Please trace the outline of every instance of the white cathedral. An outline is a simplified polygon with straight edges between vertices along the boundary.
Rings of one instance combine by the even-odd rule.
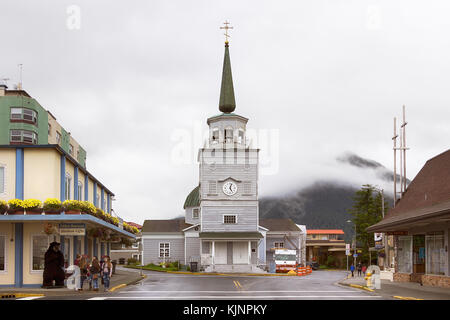
[[[226,40],[219,105],[220,114],[208,118],[209,138],[198,154],[199,170],[199,183],[189,194],[184,204],[185,218],[169,220],[145,220],[142,231],[142,261],[144,265],[178,261],[182,264],[189,265],[194,262],[202,272],[247,272],[256,273],[268,271],[273,259],[273,253],[276,248],[287,248],[297,250],[297,262],[305,265],[305,252],[306,230],[300,228],[291,219],[260,219],[258,203],[258,172],[259,150],[250,147],[246,138],[246,127],[248,119],[235,113],[235,101],[229,52],[229,44]]]

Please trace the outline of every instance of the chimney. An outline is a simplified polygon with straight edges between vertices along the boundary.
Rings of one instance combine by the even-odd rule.
[[[6,86],[8,85],[0,83],[0,96],[5,96],[6,91],[8,87]]]

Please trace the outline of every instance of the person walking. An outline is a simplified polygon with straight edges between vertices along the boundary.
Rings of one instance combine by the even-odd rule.
[[[98,283],[98,279],[100,275],[101,271],[100,265],[98,259],[95,257],[93,257],[91,265],[89,269],[89,271],[91,275],[92,282],[92,286],[94,291],[98,291],[99,288]]]
[[[358,276],[359,277],[361,277],[362,267],[362,265],[360,261],[357,266]]]
[[[74,262],[74,265],[79,266],[80,260],[81,260],[81,256],[82,255],[78,254],[77,253],[76,258]]]
[[[89,266],[86,259],[86,256],[83,255],[80,260],[79,264],[80,272],[80,287],[79,291],[82,291],[83,289],[83,285],[85,280],[87,279],[88,269]]]
[[[110,279],[112,275],[112,264],[109,257],[107,255],[104,259],[104,262],[102,266],[102,275],[104,287],[104,291],[109,291]]]
[[[365,276],[365,275],[367,268],[364,264],[362,267],[362,271],[364,278]]]
[[[354,276],[355,266],[352,264],[350,268],[352,275],[353,278]]]

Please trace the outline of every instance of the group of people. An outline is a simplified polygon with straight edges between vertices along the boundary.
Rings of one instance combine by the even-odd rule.
[[[365,276],[366,271],[367,269],[366,265],[365,265],[360,262],[357,265],[356,269],[358,273],[358,276]],[[355,266],[352,264],[350,268],[351,274],[352,272],[352,277],[354,277]]]
[[[104,287],[104,291],[109,291],[110,279],[112,275],[113,267],[109,256],[103,256],[100,262],[96,256],[89,259],[87,255],[83,255],[77,254],[74,264],[80,268],[80,286],[77,290],[82,291],[84,282],[87,280],[89,284],[89,290],[99,291],[99,277]],[[60,249],[60,243],[56,242],[52,242],[45,254],[45,261],[43,277],[43,288],[60,288],[64,287],[64,281],[66,276],[65,269],[64,256]]]
[[[112,264],[109,256],[103,256],[101,261],[94,255],[91,261],[86,255],[80,255],[78,253],[74,265],[79,267],[81,275],[79,292],[82,291],[84,282],[87,280],[89,284],[89,290],[99,291],[99,277],[104,287],[104,291],[109,291],[110,281],[112,274]]]

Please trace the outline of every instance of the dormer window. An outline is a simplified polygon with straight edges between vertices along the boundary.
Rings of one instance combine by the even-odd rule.
[[[233,141],[233,129],[225,129],[225,139],[226,143],[232,143]]]
[[[213,128],[212,137],[212,143],[218,143],[219,141],[219,129],[215,128],[214,130]]]
[[[192,218],[194,219],[198,219],[199,217],[199,208],[194,208],[192,212]]]

